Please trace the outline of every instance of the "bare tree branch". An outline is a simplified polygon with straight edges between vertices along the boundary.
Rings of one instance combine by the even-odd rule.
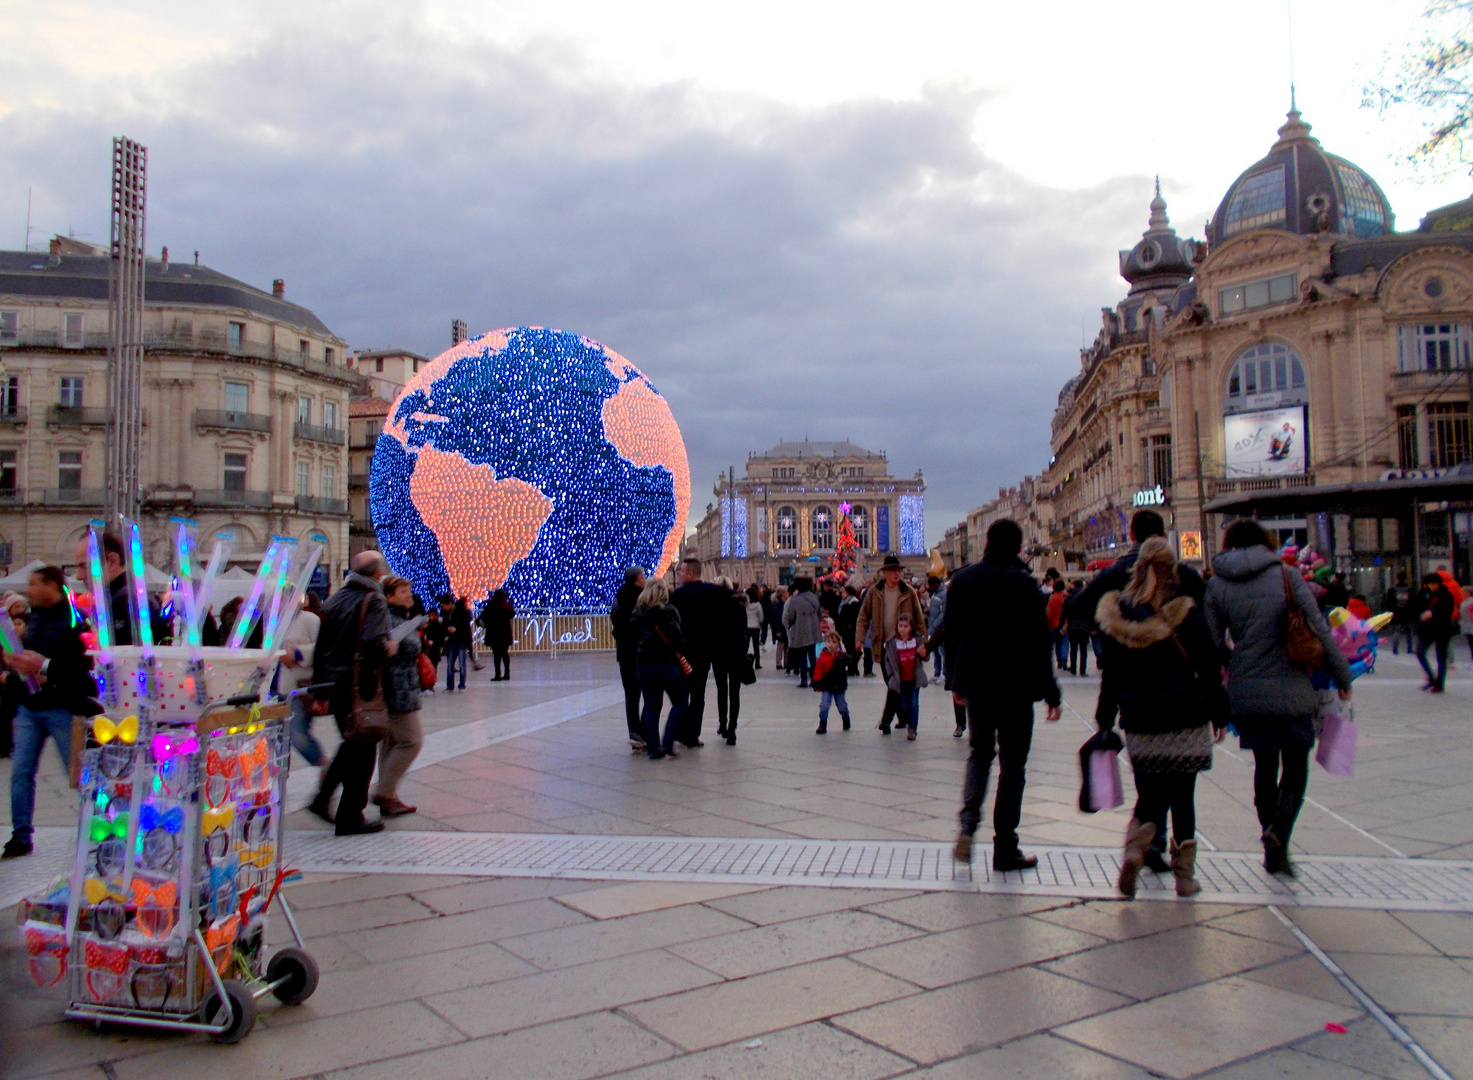
[[[1364,87],[1363,107],[1378,109],[1381,114],[1414,117],[1424,137],[1403,156],[1415,166],[1442,175],[1458,172],[1473,172],[1473,0],[1432,0],[1423,15],[1429,25],[1420,39],[1408,52],[1398,55],[1387,52],[1380,76]]]

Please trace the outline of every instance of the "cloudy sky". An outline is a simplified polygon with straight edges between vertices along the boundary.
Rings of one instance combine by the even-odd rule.
[[[909,4],[564,0],[186,2],[10,0],[0,7],[0,247],[22,246],[30,191],[33,246],[55,231],[106,241],[109,137],[125,133],[150,147],[148,240],[264,288],[275,277],[355,347],[441,352],[456,316],[478,331],[518,324],[552,325],[600,339],[638,364],[668,396],[691,452],[694,522],[718,472],[783,438],[847,438],[887,453],[896,474],[926,473],[930,540],[1002,486],[1046,465],[1052,404],[1105,307],[1122,295],[1115,253],[1140,237],[1156,172],[1179,230],[1197,236],[1232,178],[1267,151],[1288,104],[1290,14],[1285,0],[1184,4],[1058,0],[1051,5],[913,0]],[[1361,107],[1361,88],[1419,29],[1422,0],[1296,0],[1292,13],[1298,103],[1328,149],[1354,160],[1382,182],[1405,229],[1430,208],[1466,196],[1469,178],[1418,171],[1401,158],[1418,134],[1409,119]]]

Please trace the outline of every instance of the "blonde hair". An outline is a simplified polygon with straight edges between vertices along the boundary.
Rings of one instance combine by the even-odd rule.
[[[734,589],[734,584],[731,578],[724,575],[714,578],[714,583],[722,587],[730,589]]]
[[[1152,537],[1142,544],[1133,571],[1131,583],[1121,594],[1122,601],[1133,604],[1146,604],[1156,611],[1173,595],[1178,582],[1177,561],[1169,543],[1163,537]]]
[[[653,578],[648,581],[636,602],[636,606],[643,607],[655,607],[666,606],[670,599],[670,588],[662,578]]]

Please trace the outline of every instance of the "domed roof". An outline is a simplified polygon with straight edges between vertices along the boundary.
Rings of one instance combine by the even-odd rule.
[[[1279,229],[1306,235],[1329,232],[1358,237],[1380,236],[1392,230],[1394,219],[1388,200],[1374,180],[1359,167],[1324,150],[1292,103],[1285,124],[1278,129],[1278,139],[1266,156],[1243,172],[1228,190],[1210,224],[1214,247],[1238,234],[1256,229]]]
[[[1171,226],[1167,212],[1167,204],[1162,196],[1158,176],[1147,229],[1133,249],[1119,252],[1121,276],[1131,283],[1131,294],[1164,287],[1169,288],[1183,285],[1192,275],[1196,246],[1191,240],[1182,240]]]

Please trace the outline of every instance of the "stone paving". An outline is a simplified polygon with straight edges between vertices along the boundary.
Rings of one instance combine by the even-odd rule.
[[[30,988],[20,951],[4,940],[4,1076],[181,1077],[224,1067],[231,1075],[504,1077],[1207,1077],[1414,1078],[1430,1075],[1280,920],[1290,921],[1452,1076],[1473,1077],[1473,915],[1455,911],[1355,910],[1210,902],[1134,903],[1032,893],[718,882],[575,880],[424,873],[311,874],[288,891],[324,980],[306,1005],[268,1012],[242,1045],[59,1022],[60,1001]],[[877,841],[934,846],[952,835],[965,741],[950,738],[950,710],[940,689],[923,693],[922,736],[915,744],[877,734],[878,680],[854,680],[854,730],[815,737],[816,697],[768,671],[746,695],[737,748],[718,743],[658,764],[627,752],[607,656],[521,662],[517,681],[429,699],[426,760],[401,789],[422,813],[389,823],[394,843],[419,831],[594,837],[698,837],[787,843]],[[1473,856],[1471,667],[1464,661],[1442,699],[1420,694],[1416,668],[1389,656],[1377,675],[1357,685],[1362,754],[1354,780],[1334,780],[1316,767],[1295,847],[1306,855],[1352,856],[1393,876],[1409,855],[1451,867]],[[1064,678],[1068,704],[1063,723],[1037,726],[1023,830],[1025,846],[1115,849],[1125,813],[1079,814],[1075,750],[1086,734],[1096,680]],[[1198,789],[1204,847],[1248,853],[1257,845],[1246,756],[1229,745]],[[74,814],[54,761],[45,764],[40,822],[67,827]],[[309,850],[374,842],[321,836]],[[0,868],[0,894],[8,896],[20,867]],[[293,827],[314,831],[316,820],[297,814]],[[299,768],[296,795],[314,777]]]

